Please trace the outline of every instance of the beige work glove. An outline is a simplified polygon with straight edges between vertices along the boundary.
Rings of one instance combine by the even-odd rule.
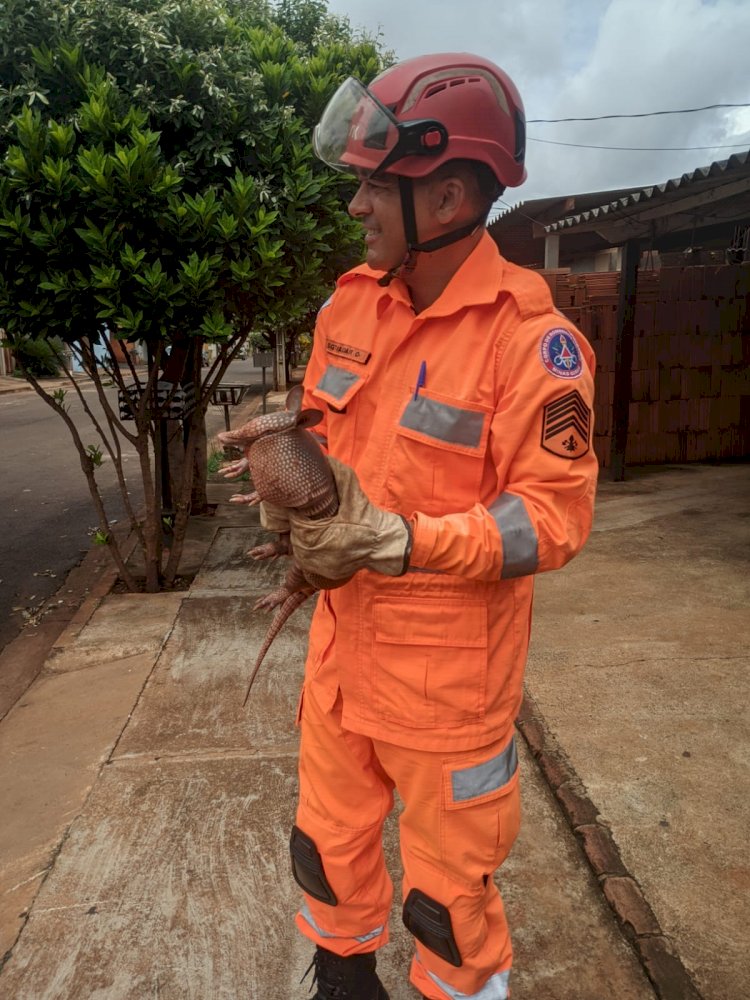
[[[411,546],[411,530],[406,520],[400,515],[383,510],[372,504],[362,490],[353,468],[329,457],[339,496],[339,509],[333,517],[313,520],[288,511],[292,550],[295,558],[303,570],[330,580],[347,579],[363,567],[391,576],[399,576],[407,571]]]
[[[289,521],[289,511],[285,508],[266,501],[261,501],[260,506],[260,520],[262,527],[268,531],[283,534],[289,532],[290,528]]]

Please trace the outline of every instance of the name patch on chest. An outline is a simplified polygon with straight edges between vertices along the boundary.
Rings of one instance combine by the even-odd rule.
[[[330,353],[361,364],[367,364],[372,353],[359,348],[329,339],[326,343],[326,350]]]

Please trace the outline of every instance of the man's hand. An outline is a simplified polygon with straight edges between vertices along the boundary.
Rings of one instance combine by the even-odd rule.
[[[293,554],[302,569],[331,580],[347,579],[363,567],[391,576],[399,576],[407,571],[411,546],[411,530],[406,520],[399,515],[381,509],[372,504],[362,490],[355,472],[352,468],[334,459],[329,459],[336,483],[339,499],[339,510],[333,517],[314,520],[301,517],[290,510],[289,519]]]

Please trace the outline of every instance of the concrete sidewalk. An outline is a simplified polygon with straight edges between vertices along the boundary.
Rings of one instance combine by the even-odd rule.
[[[289,1000],[310,995],[300,983],[312,950],[291,926],[298,893],[289,873],[287,842],[294,809],[297,734],[293,724],[311,607],[298,612],[271,649],[246,711],[241,708],[246,676],[269,620],[250,611],[253,601],[279,579],[284,567],[250,564],[244,554],[261,532],[250,513],[224,503],[235,487],[214,487],[217,516],[193,521],[190,550],[197,574],[188,593],[97,597],[57,640],[41,674],[0,724],[0,780],[5,798],[0,836],[0,949],[6,953],[0,995],[25,1000],[164,998],[171,1000]],[[515,941],[514,1000],[687,1000],[740,1000],[746,996],[747,858],[747,678],[738,667],[748,645],[747,566],[737,541],[748,525],[739,515],[750,481],[745,467],[658,470],[623,486],[603,485],[596,531],[584,554],[563,572],[540,579],[523,735],[524,811],[522,834],[499,878]],[[405,978],[411,946],[394,906],[391,941],[379,965],[392,1000],[415,1000]],[[387,854],[395,881],[399,879],[394,822],[388,828]]]

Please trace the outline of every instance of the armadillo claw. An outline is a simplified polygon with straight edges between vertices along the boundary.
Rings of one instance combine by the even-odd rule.
[[[289,591],[282,587],[275,590],[261,598],[254,604],[253,610],[272,609],[282,604],[290,595]]]
[[[274,559],[285,553],[279,550],[278,542],[268,542],[253,548],[247,552],[248,556],[255,560]]]
[[[260,501],[260,498],[257,492],[253,492],[248,494],[235,494],[231,496],[229,502],[237,504],[257,505]]]

